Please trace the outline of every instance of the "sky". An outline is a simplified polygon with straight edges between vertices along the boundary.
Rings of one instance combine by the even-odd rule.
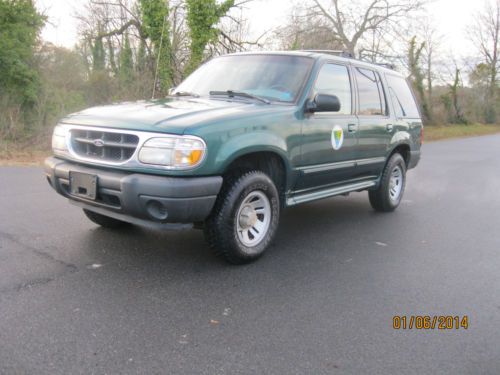
[[[467,37],[467,26],[474,22],[473,16],[476,11],[482,8],[485,0],[432,0],[427,6],[429,14],[435,21],[435,25],[439,34],[443,37],[446,53],[454,55],[458,59],[471,56],[473,47]],[[37,7],[48,16],[49,21],[42,33],[42,38],[59,46],[72,47],[77,41],[77,22],[73,16],[81,11],[85,0],[36,0]],[[246,5],[252,35],[260,35],[264,32],[285,23],[288,17],[291,8],[294,3],[301,3],[297,0],[255,0]]]

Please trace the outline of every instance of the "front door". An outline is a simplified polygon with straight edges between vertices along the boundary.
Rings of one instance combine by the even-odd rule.
[[[352,79],[348,66],[336,63],[326,63],[321,68],[310,96],[311,99],[318,93],[334,95],[339,98],[341,107],[339,112],[324,112],[306,113],[302,129],[301,162],[299,169],[301,173],[296,190],[301,191],[324,188],[332,185],[341,184],[353,178],[355,174],[355,162],[357,150],[357,135],[358,121],[353,112],[354,102]]]

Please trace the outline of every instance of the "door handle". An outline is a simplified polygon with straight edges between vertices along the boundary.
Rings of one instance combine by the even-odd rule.
[[[356,132],[357,128],[357,125],[355,124],[348,124],[348,131],[349,133],[353,133]]]
[[[391,132],[393,129],[393,125],[391,124],[387,124],[386,127],[387,131]]]

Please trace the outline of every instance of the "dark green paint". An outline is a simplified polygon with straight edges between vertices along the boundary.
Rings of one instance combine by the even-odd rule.
[[[295,191],[310,192],[348,183],[377,180],[386,158],[399,145],[407,145],[413,152],[420,149],[420,133],[423,125],[420,119],[408,120],[394,118],[392,102],[388,99],[388,116],[373,116],[341,115],[333,113],[311,113],[306,110],[306,103],[314,98],[313,85],[319,68],[326,62],[341,63],[350,67],[359,66],[375,69],[383,76],[389,70],[354,60],[320,54],[300,52],[288,52],[313,57],[316,62],[299,100],[294,104],[266,104],[245,99],[195,98],[186,97],[118,104],[92,108],[66,117],[61,123],[98,126],[141,131],[193,135],[201,137],[207,144],[207,156],[200,167],[189,171],[162,171],[145,168],[134,171],[155,174],[194,176],[221,175],[230,163],[239,157],[254,152],[274,152],[282,158],[287,170],[287,193],[292,196]],[[336,124],[344,130],[344,142],[342,148],[334,150],[331,144],[331,131]],[[362,161],[355,166],[339,168],[343,164],[336,164],[350,161]],[[357,99],[353,98],[355,109]]]

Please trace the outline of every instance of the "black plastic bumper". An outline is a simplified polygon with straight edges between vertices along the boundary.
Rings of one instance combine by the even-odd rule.
[[[52,157],[45,159],[45,172],[50,185],[60,194],[68,198],[74,203],[92,211],[137,224],[162,223],[190,223],[202,221],[208,216],[214,204],[222,183],[222,176],[185,178],[160,176],[116,171],[85,166]],[[95,199],[90,199],[77,195],[72,194],[70,187],[70,172],[79,172],[97,176],[97,186]]]

